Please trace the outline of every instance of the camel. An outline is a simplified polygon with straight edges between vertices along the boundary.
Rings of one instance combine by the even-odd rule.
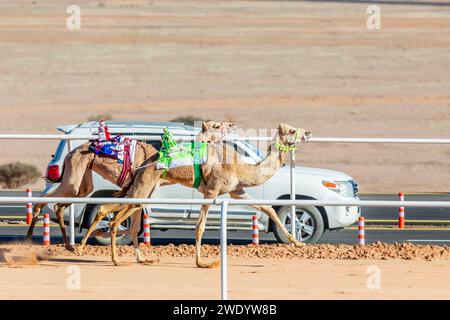
[[[205,199],[213,199],[220,195],[229,193],[232,198],[239,199],[252,199],[243,188],[261,185],[271,178],[279,169],[282,165],[288,152],[294,148],[297,143],[309,140],[310,132],[304,129],[297,129],[285,124],[279,124],[278,131],[268,149],[267,157],[259,163],[254,165],[243,162],[236,151],[226,143],[216,144],[208,144],[208,159],[206,164],[200,165],[203,177],[198,189],[203,194]],[[157,170],[155,166],[148,166],[138,172],[133,182],[128,187],[123,189],[119,196],[125,196],[129,198],[148,198],[159,185],[163,171]],[[117,266],[121,265],[117,258],[116,249],[116,238],[118,226],[129,217],[140,211],[144,205],[106,204],[99,210],[99,214],[93,224],[97,223],[107,214],[112,211],[117,213],[111,223],[111,255],[113,263]],[[211,268],[216,267],[221,263],[217,262],[208,263],[201,260],[201,241],[204,231],[210,205],[202,205],[195,232],[196,244],[196,265],[201,268]],[[195,175],[193,166],[183,166],[166,170],[165,179],[173,183],[178,183],[188,187],[193,187]],[[279,226],[289,240],[296,246],[301,246],[305,244],[295,240],[279,219],[277,214],[271,206],[253,205],[255,209],[263,212]],[[145,259],[140,252],[137,240],[139,229],[134,226],[130,226],[137,261],[143,263],[152,263],[153,261]],[[81,255],[85,242],[84,238],[77,252]],[[226,156],[226,162],[219,161]]]
[[[60,184],[56,190],[42,197],[85,197],[90,194],[93,190],[92,172],[95,172],[111,183],[116,184],[122,172],[122,164],[119,164],[117,160],[98,156],[89,150],[90,142],[81,145],[70,152],[66,157],[64,161],[64,169]],[[146,160],[155,161],[158,156],[158,151],[152,145],[137,141],[134,161],[131,170],[131,174],[128,173],[123,185],[126,186],[132,182],[133,174]],[[202,123],[202,129],[197,138],[200,141],[216,141],[222,134],[234,129],[236,124],[229,122],[223,122],[207,121]],[[74,252],[74,248],[69,244],[66,233],[63,216],[65,210],[71,203],[55,204],[55,212],[61,231],[66,249]],[[36,222],[42,209],[47,203],[35,204],[33,218],[27,233],[28,240],[31,240]],[[140,225],[140,215],[138,219],[132,220],[130,224],[135,224]]]

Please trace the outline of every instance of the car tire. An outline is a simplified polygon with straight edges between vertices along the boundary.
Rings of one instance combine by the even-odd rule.
[[[94,244],[101,245],[111,245],[110,237],[91,236],[91,239]],[[122,235],[117,237],[117,245],[128,245],[132,244],[132,236],[128,235]],[[93,223],[101,206],[100,204],[93,207],[89,215],[89,227]],[[100,222],[101,226],[104,226],[103,231],[109,231],[109,222],[114,215],[110,214]],[[125,228],[130,225],[130,218],[129,218],[123,222],[122,225]]]
[[[307,243],[317,243],[323,235],[325,228],[324,220],[319,210],[313,206],[304,206],[300,207],[297,207],[297,218],[296,223],[297,231],[296,235],[298,240]],[[283,224],[285,225],[289,232],[291,231],[290,222],[291,210],[291,206],[283,206],[277,212],[278,216]],[[278,241],[284,243],[289,243],[289,241],[280,228],[274,223],[273,231]],[[302,239],[299,238],[299,233],[298,231],[301,226],[302,230]],[[299,222],[300,218],[304,220],[304,224]]]

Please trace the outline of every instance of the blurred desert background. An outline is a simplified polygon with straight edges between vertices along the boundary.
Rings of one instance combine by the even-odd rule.
[[[381,4],[381,30],[369,30],[366,26],[368,3],[340,1],[176,1],[1,0],[0,8],[0,133],[57,133],[56,127],[67,124],[77,124],[110,109],[113,120],[164,121],[189,115],[208,119],[233,121],[243,128],[275,128],[280,121],[310,129],[315,137],[377,137],[450,138],[450,3],[442,1],[387,1]],[[359,181],[361,192],[426,192],[450,190],[450,146],[339,144],[310,143],[302,147],[297,156],[298,164],[344,171]],[[36,165],[43,174],[57,143],[45,141],[0,141],[0,164],[19,161]],[[81,30],[70,31],[66,28],[67,6],[77,4],[81,9]],[[34,188],[43,188],[42,179]]]

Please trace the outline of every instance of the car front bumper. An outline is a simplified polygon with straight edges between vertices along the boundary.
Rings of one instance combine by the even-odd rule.
[[[326,208],[328,215],[328,219],[329,229],[337,229],[346,227],[353,224],[357,221],[361,214],[361,207],[353,206],[331,206]]]

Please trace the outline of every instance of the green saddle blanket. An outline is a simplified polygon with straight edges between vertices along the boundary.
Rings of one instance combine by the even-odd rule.
[[[202,174],[201,165],[207,163],[208,148],[207,143],[194,141],[178,143],[170,132],[168,128],[165,128],[162,136],[161,137],[162,146],[159,152],[159,158],[156,165],[158,170],[164,170],[163,177],[165,177],[167,170],[183,166],[193,166],[195,175],[194,186],[197,189],[202,179]]]

